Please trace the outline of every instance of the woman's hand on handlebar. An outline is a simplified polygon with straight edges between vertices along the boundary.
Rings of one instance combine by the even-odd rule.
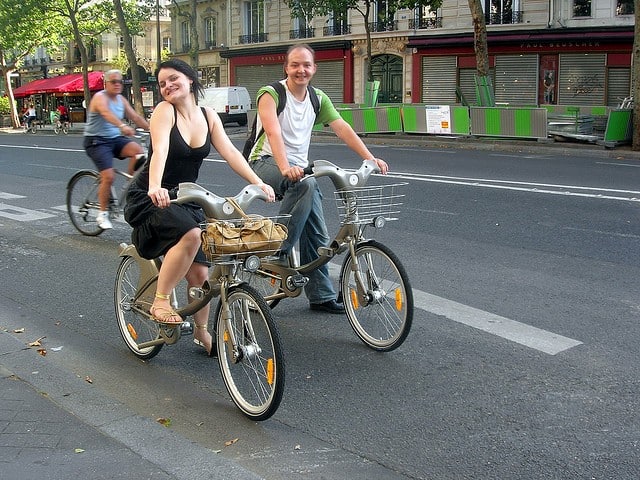
[[[171,202],[170,193],[166,188],[158,187],[160,188],[149,188],[148,195],[154,205],[159,208],[164,208],[168,207]]]
[[[389,169],[388,164],[383,160],[375,157],[371,159],[371,160],[376,163],[376,164],[380,170],[380,173],[384,174],[388,174],[387,173]]]
[[[275,193],[273,189],[270,185],[264,183],[264,182],[260,182],[262,183],[257,184],[267,196],[267,201],[270,202],[274,202],[275,200]]]

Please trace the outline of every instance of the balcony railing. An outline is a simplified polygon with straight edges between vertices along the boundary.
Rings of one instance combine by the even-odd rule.
[[[268,41],[268,33],[259,33],[257,34],[243,35],[239,36],[239,43],[241,44],[262,43]]]
[[[205,49],[212,49],[216,47],[216,41],[212,40],[208,41],[205,41]]]
[[[190,51],[191,47],[190,43],[183,43],[182,46],[182,53],[188,53]]]
[[[292,39],[300,39],[313,38],[315,35],[315,28],[304,28],[306,29],[290,30],[289,33],[289,38]]]
[[[323,27],[323,36],[329,36],[346,35],[351,33],[351,25],[337,25],[331,26]]]
[[[369,23],[369,30],[372,32],[398,31],[398,20],[388,20],[388,21]]]
[[[504,24],[512,24],[523,23],[523,11],[505,11],[500,13],[490,13],[485,15],[485,20],[487,25]]]
[[[442,28],[442,17],[429,17],[431,18],[409,19],[409,29],[414,30],[423,29],[427,29]]]

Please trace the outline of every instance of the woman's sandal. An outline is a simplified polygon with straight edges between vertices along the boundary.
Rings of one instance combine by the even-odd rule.
[[[209,358],[210,357],[217,357],[217,349],[212,336],[211,349],[208,353]],[[199,340],[195,338],[193,340],[195,344],[205,349],[206,352],[206,349],[205,344]],[[195,328],[198,329],[207,329],[207,325],[197,325],[194,321]]]
[[[183,320],[177,312],[173,308],[169,307],[165,307],[152,305],[150,309],[150,313],[154,321],[158,323],[163,325],[174,326],[178,326],[182,324]],[[169,300],[170,295],[166,294],[162,294],[156,293],[155,296],[160,299]],[[177,318],[179,321],[170,321],[171,318]]]

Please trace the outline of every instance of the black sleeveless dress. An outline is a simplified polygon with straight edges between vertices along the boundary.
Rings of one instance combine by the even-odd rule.
[[[129,187],[124,214],[125,220],[133,227],[132,242],[136,247],[138,252],[143,258],[152,259],[163,255],[180,240],[184,234],[206,220],[200,205],[192,204],[171,204],[166,208],[157,208],[148,196],[149,174],[149,159],[137,178]],[[169,190],[176,188],[180,182],[196,182],[204,158],[209,154],[211,146],[209,123],[204,109],[200,108],[207,123],[207,135],[204,145],[192,149],[184,140],[177,127],[177,113],[174,107],[174,124],[170,131],[168,155],[161,183],[163,187]],[[194,260],[199,263],[208,263],[201,249]],[[148,155],[150,160],[153,150],[150,144]]]

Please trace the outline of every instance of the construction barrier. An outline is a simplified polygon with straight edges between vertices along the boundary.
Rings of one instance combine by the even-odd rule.
[[[486,107],[470,107],[471,130],[471,134],[475,136],[486,136],[547,139],[547,110],[543,108],[508,108]]]
[[[367,108],[338,108],[337,111],[341,116],[354,130],[357,134],[378,133],[399,133],[403,132],[401,109],[400,104],[392,106],[383,106]],[[318,125],[313,129],[317,131],[327,129],[328,127]]]
[[[445,134],[469,136],[470,131],[469,112],[469,108],[465,106],[456,106],[414,105],[407,104],[402,106],[402,114],[404,130],[405,133],[437,134],[441,135]]]
[[[617,109],[611,111],[609,114],[603,141],[604,146],[610,148],[623,144],[628,144],[632,142],[633,134],[633,109]]]

